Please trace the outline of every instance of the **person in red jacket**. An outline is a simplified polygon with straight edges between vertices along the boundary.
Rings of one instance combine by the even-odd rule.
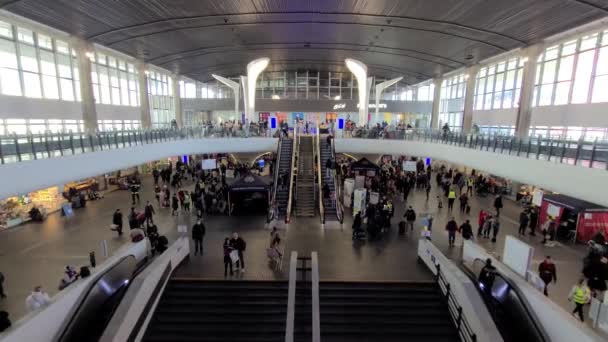
[[[482,234],[483,227],[487,217],[487,212],[483,210],[480,210],[478,218],[478,229],[477,236],[481,236]]]
[[[545,260],[540,264],[538,270],[540,278],[542,279],[545,285],[544,288],[544,292],[545,296],[548,296],[548,286],[552,280],[555,284],[557,280],[556,273],[556,269],[555,265],[552,261],[550,256],[546,256]]]

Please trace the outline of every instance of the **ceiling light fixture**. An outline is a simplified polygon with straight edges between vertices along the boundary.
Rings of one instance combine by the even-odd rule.
[[[341,100],[341,96],[339,95],[338,95],[334,97],[334,100],[338,101]]]
[[[280,96],[276,94],[274,94],[273,96],[272,94],[272,99],[275,100],[280,100]]]

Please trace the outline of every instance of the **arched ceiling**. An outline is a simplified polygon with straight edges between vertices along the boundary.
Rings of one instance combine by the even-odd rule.
[[[342,63],[346,57],[358,59],[369,65],[370,74],[386,78],[404,76],[405,83],[415,83],[512,49],[525,46],[562,31],[608,16],[608,0],[120,0],[0,0],[0,8],[140,58],[148,62],[202,81],[208,80],[212,72],[234,77],[245,72],[245,65],[252,59],[263,56],[271,57],[270,70],[292,70],[347,71]]]

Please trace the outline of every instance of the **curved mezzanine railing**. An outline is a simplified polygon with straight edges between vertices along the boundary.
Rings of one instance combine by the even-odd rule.
[[[541,136],[533,137],[521,137],[506,135],[470,134],[447,132],[441,130],[415,129],[385,130],[372,128],[355,130],[352,135],[353,138],[416,141],[445,144],[466,148],[533,159],[542,160],[597,169],[608,169],[608,142],[602,142],[597,139],[593,141],[546,138]]]

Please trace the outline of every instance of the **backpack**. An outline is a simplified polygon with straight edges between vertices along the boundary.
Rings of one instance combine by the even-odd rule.
[[[80,269],[80,274],[81,278],[85,278],[91,275],[90,269],[86,266],[82,266]]]

